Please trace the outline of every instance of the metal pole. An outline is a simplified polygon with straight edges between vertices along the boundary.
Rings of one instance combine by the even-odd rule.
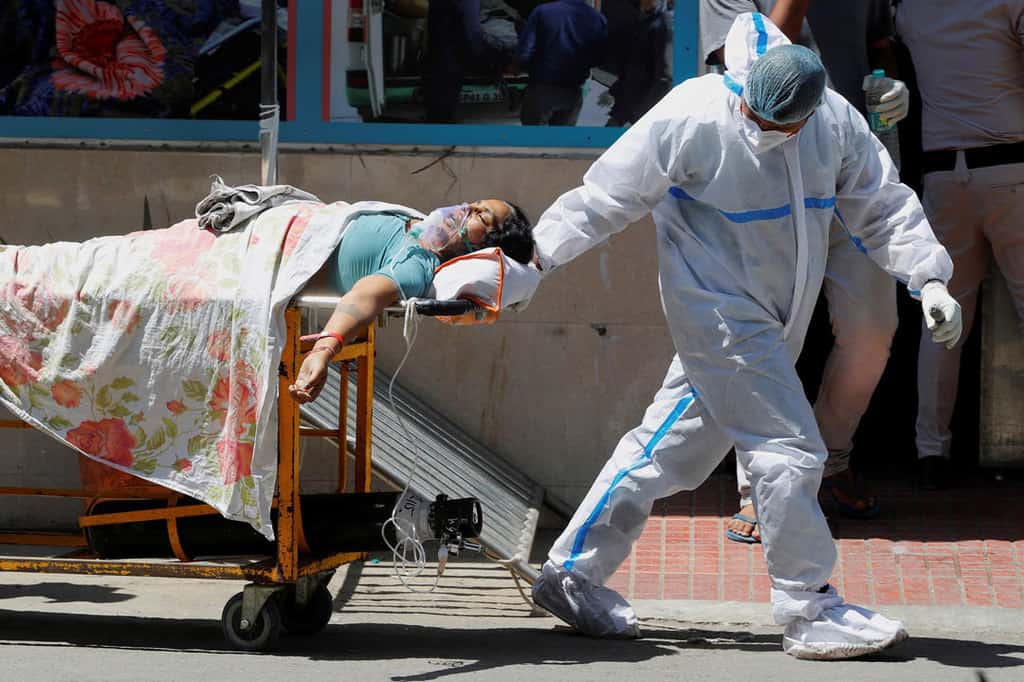
[[[261,158],[261,185],[277,185],[277,168],[278,132],[280,113],[277,94],[277,0],[262,0],[261,45],[261,82],[260,127],[259,135]]]

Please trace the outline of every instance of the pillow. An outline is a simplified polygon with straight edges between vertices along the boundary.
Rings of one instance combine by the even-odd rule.
[[[437,300],[469,299],[485,310],[484,314],[473,312],[462,316],[437,318],[450,324],[492,323],[497,320],[500,310],[528,300],[539,285],[540,272],[532,266],[522,264],[504,255],[498,246],[480,250],[448,261],[435,270],[431,296]]]

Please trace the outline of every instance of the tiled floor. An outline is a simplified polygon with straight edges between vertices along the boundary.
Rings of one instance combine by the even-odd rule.
[[[872,488],[883,507],[880,518],[870,521],[852,521],[829,516],[840,555],[831,581],[849,601],[862,604],[1024,606],[1024,480],[996,481],[990,476],[943,492],[919,492],[910,483],[875,483]],[[657,503],[654,512],[628,560],[608,583],[631,599],[699,599],[745,601],[768,601],[769,582],[761,545],[744,545],[724,538],[725,523],[736,510],[735,480],[729,476],[715,476],[696,492],[680,494]]]

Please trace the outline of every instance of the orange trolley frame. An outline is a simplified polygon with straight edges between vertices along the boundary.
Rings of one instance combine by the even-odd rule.
[[[243,597],[240,622],[236,613],[234,629],[246,630],[266,609],[271,596],[289,587],[295,587],[296,601],[301,608],[340,565],[365,558],[363,551],[311,555],[303,537],[299,493],[299,459],[301,437],[327,437],[337,439],[338,493],[345,492],[349,473],[347,456],[349,363],[355,363],[357,374],[354,492],[369,492],[372,473],[372,423],[375,332],[371,324],[364,339],[346,345],[331,360],[342,363],[337,429],[301,428],[299,406],[289,397],[288,390],[313,342],[300,339],[301,312],[293,306],[285,312],[287,335],[280,367],[278,399],[278,488],[273,501],[277,508],[275,556],[233,561],[192,561],[183,550],[175,522],[179,518],[220,513],[206,504],[175,507],[179,495],[171,491],[118,489],[105,496],[102,491],[16,487],[0,487],[0,496],[21,496],[95,499],[100,497],[166,499],[168,507],[117,513],[86,514],[79,517],[79,533],[0,531],[0,544],[45,546],[74,548],[69,554],[56,558],[0,555],[0,571],[128,576],[250,580]],[[102,525],[149,521],[165,520],[176,559],[156,560],[106,560],[93,558],[87,547],[85,529]],[[263,649],[270,645],[280,623],[269,622],[270,637],[233,637],[229,630],[227,603],[224,616],[226,636],[239,648]],[[0,428],[33,428],[21,420],[0,420]],[[280,614],[270,614],[272,622]]]

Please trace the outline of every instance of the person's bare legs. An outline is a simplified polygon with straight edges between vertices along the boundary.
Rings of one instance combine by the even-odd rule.
[[[748,474],[737,459],[736,466],[736,472],[740,502],[740,509],[726,524],[726,529],[740,536],[753,538],[755,542],[760,542],[760,532],[757,527],[756,520],[756,512],[751,497],[751,488]]]
[[[748,536],[760,541],[760,532],[757,527],[757,523],[750,523],[736,517],[734,517],[727,522],[726,528],[741,535]],[[738,514],[740,516],[752,519],[756,519],[756,513],[752,503],[748,503],[740,507]]]
[[[844,515],[871,515],[877,512],[877,502],[868,496],[849,465],[854,435],[887,364],[891,345],[898,323],[895,280],[872,261],[853,243],[840,222],[833,221],[830,237],[829,257],[823,290],[827,299],[835,342],[827,360],[815,407],[816,420],[830,452],[822,488]]]

